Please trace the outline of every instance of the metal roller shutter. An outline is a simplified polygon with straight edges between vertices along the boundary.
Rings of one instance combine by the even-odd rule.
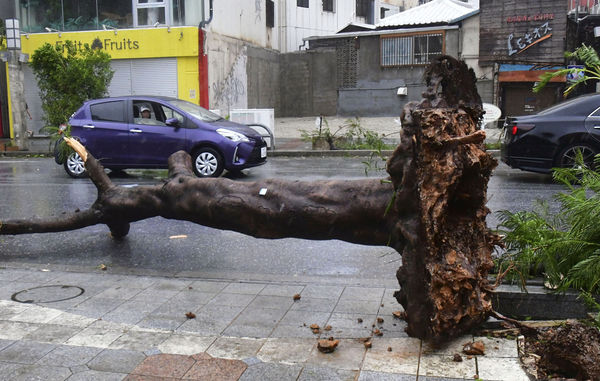
[[[115,72],[109,88],[109,92],[110,96],[130,95],[162,95],[174,97],[178,97],[177,62],[176,58],[154,58],[150,59],[140,59],[112,60],[111,66]]]

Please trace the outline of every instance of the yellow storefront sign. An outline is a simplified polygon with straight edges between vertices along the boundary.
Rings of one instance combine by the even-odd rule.
[[[132,29],[124,29],[100,31],[57,32],[29,34],[21,36],[22,52],[31,55],[39,48],[46,43],[59,47],[65,44],[67,40],[71,41],[81,48],[86,44],[90,46],[99,48],[107,52],[114,59],[156,58],[161,57],[181,57],[198,56],[198,29],[194,27],[162,27],[160,28]]]

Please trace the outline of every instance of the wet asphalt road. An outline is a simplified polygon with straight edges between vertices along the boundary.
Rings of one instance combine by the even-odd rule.
[[[186,222],[153,218],[132,224],[129,235],[121,243],[110,239],[107,227],[100,225],[70,232],[13,236],[0,236],[0,262],[24,265],[44,265],[93,270],[102,263],[120,271],[162,275],[175,274],[183,276],[254,280],[291,280],[309,277],[314,280],[351,279],[384,279],[393,281],[401,257],[394,250],[386,247],[371,247],[336,241],[312,241],[296,239],[265,240],[257,239],[233,232],[216,230]],[[72,179],[50,158],[1,158],[0,163],[0,219],[55,215],[61,212],[87,208],[94,202],[96,195],[95,186],[87,179]],[[384,165],[381,161],[365,164],[366,158],[300,158],[272,157],[266,165],[245,171],[238,181],[252,181],[265,178],[280,178],[305,180],[326,179],[351,179],[368,177],[385,177],[385,172],[375,169]],[[532,208],[535,198],[550,200],[552,210],[558,210],[552,196],[564,188],[553,183],[551,177],[513,170],[500,163],[490,181],[488,192],[488,207],[494,212],[504,209],[515,211]],[[114,177],[112,181],[127,186],[158,183],[166,171],[137,171],[128,171],[127,177]],[[497,225],[496,215],[489,215],[488,225],[493,228]],[[183,234],[187,238],[169,239]]]

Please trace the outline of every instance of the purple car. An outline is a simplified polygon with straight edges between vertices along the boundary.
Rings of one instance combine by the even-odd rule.
[[[116,170],[131,168],[167,168],[168,156],[182,149],[191,155],[193,169],[198,177],[219,177],[224,170],[235,171],[264,164],[267,156],[267,144],[260,134],[248,126],[228,121],[213,113],[193,103],[168,97],[127,96],[86,101],[70,118],[71,134],[79,140],[93,156],[100,160],[105,168]],[[71,177],[81,177],[85,175],[85,169],[80,156],[72,152],[63,163],[66,171]]]

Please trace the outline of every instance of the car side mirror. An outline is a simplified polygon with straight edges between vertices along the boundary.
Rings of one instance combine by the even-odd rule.
[[[176,127],[176,128],[180,127],[180,123],[178,119],[176,118],[170,118],[165,121],[165,124],[168,126]]]

